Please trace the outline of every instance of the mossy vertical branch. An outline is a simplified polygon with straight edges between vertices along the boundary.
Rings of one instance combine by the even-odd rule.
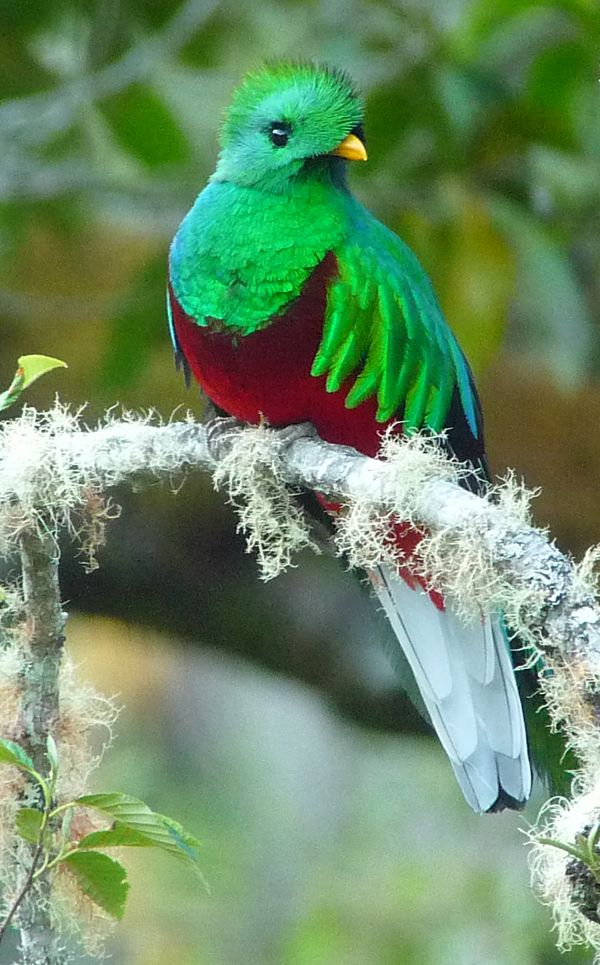
[[[52,535],[40,535],[33,527],[20,536],[20,550],[22,567],[26,638],[24,642],[25,658],[22,674],[23,693],[21,701],[23,744],[33,760],[37,770],[43,772],[48,768],[45,754],[48,734],[54,731],[59,721],[59,671],[63,653],[65,616],[62,611],[58,573],[58,550]]]
[[[24,611],[23,661],[21,675],[20,721],[21,743],[32,759],[37,771],[45,774],[49,768],[46,753],[48,735],[56,731],[59,720],[59,674],[63,652],[65,617],[62,611],[58,573],[58,551],[54,537],[31,526],[20,535],[19,546],[21,558]],[[67,960],[51,923],[49,905],[51,878],[43,875],[27,893],[17,913],[21,939],[20,949],[23,965],[61,965]],[[35,847],[20,840],[16,848],[28,851],[24,865],[31,868]]]

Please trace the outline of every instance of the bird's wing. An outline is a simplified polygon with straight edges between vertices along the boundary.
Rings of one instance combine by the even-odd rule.
[[[345,403],[351,409],[370,397],[376,396],[378,402],[377,419],[383,423],[401,412],[406,434],[427,427],[436,432],[442,430],[456,389],[470,430],[476,439],[481,435],[478,404],[468,365],[443,316],[428,278],[410,249],[395,235],[365,211],[359,223],[353,224],[344,244],[334,251],[338,264],[338,273],[329,284],[323,337],[312,367],[313,376],[327,375],[327,391],[337,391],[350,376],[355,376]]]

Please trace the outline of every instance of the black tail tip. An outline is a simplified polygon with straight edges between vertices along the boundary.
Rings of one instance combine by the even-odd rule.
[[[497,798],[490,808],[488,808],[486,813],[499,813],[505,810],[513,810],[518,811],[523,810],[527,802],[525,799],[521,800],[516,799],[505,791],[502,787],[500,790]]]

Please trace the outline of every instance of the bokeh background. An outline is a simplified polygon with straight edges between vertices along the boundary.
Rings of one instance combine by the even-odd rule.
[[[353,187],[364,202],[411,244],[433,279],[447,316],[472,362],[482,394],[491,464],[497,474],[510,466],[540,491],[535,516],[576,557],[600,537],[600,110],[600,6],[596,0],[85,0],[1,0],[0,22],[0,382],[7,386],[20,353],[46,353],[69,363],[32,388],[27,401],[45,408],[57,391],[91,422],[116,403],[169,415],[179,405],[201,414],[203,404],[174,371],[164,314],[165,260],[170,237],[214,166],[219,116],[243,71],[272,56],[320,59],[348,69],[366,96],[369,164],[351,168]],[[550,916],[529,894],[523,829],[537,816],[542,790],[524,815],[476,817],[465,806],[442,752],[404,699],[385,654],[390,635],[362,587],[332,559],[304,556],[293,571],[264,586],[235,531],[236,519],[205,477],[190,478],[175,497],[166,486],[115,494],[122,516],[111,524],[99,571],[86,575],[74,547],[64,545],[63,592],[72,616],[68,642],[84,678],[118,697],[123,707],[116,742],[95,778],[98,787],[135,794],[189,826],[203,840],[202,861],[211,896],[180,866],[147,854],[126,856],[134,886],[128,911],[110,947],[115,965],[553,965],[592,960],[585,950],[563,958],[554,950]]]

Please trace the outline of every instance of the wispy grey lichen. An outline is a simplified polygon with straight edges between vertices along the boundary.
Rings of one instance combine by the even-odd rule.
[[[266,426],[248,427],[236,437],[228,452],[220,461],[213,473],[214,488],[226,490],[229,500],[235,508],[239,517],[238,530],[245,534],[247,551],[256,553],[262,578],[267,582],[292,565],[295,554],[308,547],[317,549],[311,537],[309,527],[291,489],[286,484],[281,475],[281,454],[276,437]]]
[[[195,467],[213,471],[216,486],[225,489],[236,509],[249,549],[257,553],[263,577],[269,579],[293,562],[295,552],[312,544],[309,528],[293,495],[302,485],[324,493],[329,501],[344,504],[339,518],[336,544],[354,566],[367,567],[399,560],[392,525],[397,521],[415,524],[423,536],[410,565],[468,621],[485,609],[502,610],[535,662],[541,652],[550,671],[540,678],[554,727],[562,727],[582,763],[572,801],[555,802],[546,815],[544,834],[568,842],[600,817],[600,745],[597,722],[600,704],[600,612],[595,601],[597,550],[592,550],[576,568],[531,523],[529,512],[530,493],[510,476],[481,499],[456,485],[469,469],[448,458],[438,440],[428,437],[399,438],[390,432],[384,436],[380,459],[371,460],[343,447],[330,446],[307,432],[282,443],[283,435],[265,426],[243,429],[229,423],[206,428],[187,420],[163,425],[152,414],[141,416],[109,414],[100,427],[90,431],[81,425],[80,415],[58,405],[43,415],[27,407],[20,418],[0,424],[0,552],[10,553],[26,530],[32,527],[55,538],[61,528],[87,542],[90,553],[103,537],[107,489],[125,481],[135,484],[148,475],[173,481]],[[567,867],[568,858],[538,842],[535,846],[534,882],[543,899],[552,904],[562,945],[584,938],[600,948],[600,928],[584,914]],[[20,595],[9,589],[5,597],[4,637],[13,647],[0,661],[0,701],[9,735],[23,680],[22,657],[19,648]],[[83,779],[92,759],[78,756],[75,731],[103,718],[104,711],[90,695],[68,698],[70,683],[63,683],[64,755],[71,755],[72,788]],[[1,799],[14,802],[18,787],[0,788]]]

